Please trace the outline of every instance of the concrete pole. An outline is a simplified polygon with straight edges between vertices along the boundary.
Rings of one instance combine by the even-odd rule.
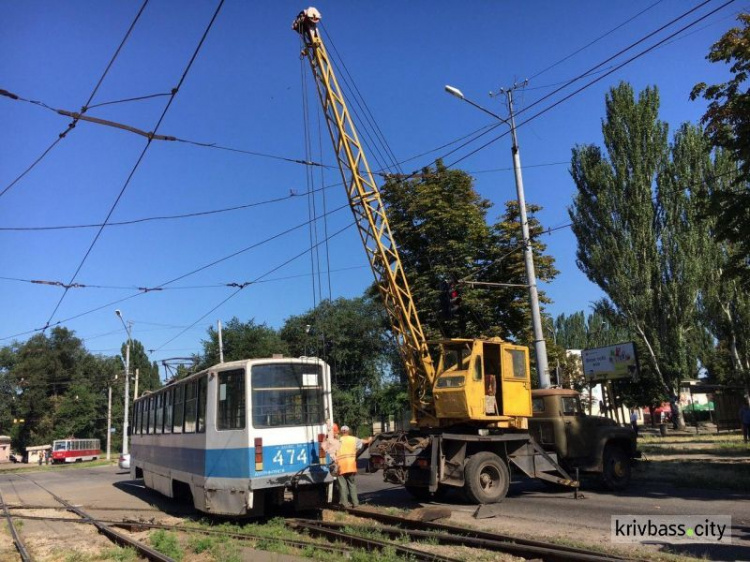
[[[135,371],[135,380],[134,391],[133,400],[136,400],[138,397],[139,376],[139,370],[138,367]]]
[[[510,124],[512,139],[512,155],[523,240],[525,264],[531,309],[535,352],[540,385],[541,388],[550,388],[550,379],[546,346],[542,325],[537,289],[532,247],[529,233],[519,149],[514,118],[513,106],[512,89],[503,90],[507,97],[510,116]]]
[[[217,323],[218,337],[219,355],[220,363],[224,363],[223,351],[222,328],[222,324],[220,320],[218,320]]]
[[[127,455],[129,453],[128,440],[129,416],[130,397],[129,394],[129,380],[130,358],[130,349],[131,345],[130,330],[128,328],[128,339],[126,349],[125,374],[125,396],[123,430],[123,440],[122,451],[123,455]]]
[[[111,383],[108,387],[108,402],[107,425],[107,434],[106,455],[106,459],[109,461],[111,457],[111,423],[112,401],[112,388]]]

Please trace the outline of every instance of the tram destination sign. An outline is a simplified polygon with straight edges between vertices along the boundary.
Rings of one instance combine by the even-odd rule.
[[[584,375],[589,382],[605,381],[626,378],[638,379],[638,362],[634,342],[626,342],[615,345],[591,349],[584,349],[581,353]]]

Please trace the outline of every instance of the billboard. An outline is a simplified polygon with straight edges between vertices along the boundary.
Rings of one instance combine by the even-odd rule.
[[[609,346],[583,350],[581,354],[584,376],[589,382],[611,380],[623,378],[637,378],[638,372],[638,362],[633,341]]]

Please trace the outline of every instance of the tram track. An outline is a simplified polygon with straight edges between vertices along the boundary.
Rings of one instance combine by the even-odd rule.
[[[78,506],[72,504],[33,479],[22,475],[15,476],[34,484],[46,492],[66,510],[76,515],[81,519],[69,519],[54,517],[39,518],[39,520],[56,521],[54,522],[89,524],[94,526],[98,532],[114,543],[126,548],[133,548],[138,555],[152,562],[174,562],[174,560],[141,542],[113,529],[111,525],[104,523],[93,517]],[[22,538],[13,525],[13,519],[30,519],[31,517],[12,514],[5,504],[0,495],[4,513],[9,525],[15,546],[19,553],[23,562],[32,562],[33,558],[30,554]],[[50,509],[48,506],[36,509]]]
[[[31,562],[32,560],[16,528],[10,511],[6,505],[1,490],[0,492],[0,505],[2,505],[3,513],[8,525],[14,545],[21,558],[22,562]]]
[[[0,494],[0,506],[9,526],[19,520],[56,522],[64,530],[66,525],[92,525],[101,534],[116,544],[134,549],[142,558],[159,562],[168,562],[172,559],[128,535],[159,529],[178,534],[183,543],[193,535],[200,534],[237,542],[244,548],[276,550],[269,543],[279,544],[297,551],[317,550],[328,554],[330,560],[348,559],[355,550],[371,552],[376,559],[382,553],[420,562],[456,562],[474,559],[474,550],[478,560],[496,553],[520,559],[548,562],[627,562],[635,559],[499,533],[482,531],[443,523],[423,521],[386,513],[367,507],[344,509],[332,507],[321,513],[321,517],[313,519],[298,518],[288,512],[284,524],[292,532],[274,536],[259,526],[257,532],[250,525],[238,530],[207,527],[190,523],[164,524],[153,518],[161,510],[149,508],[130,510],[126,508],[73,505],[30,477],[14,475],[35,485],[55,500],[56,505],[47,505],[40,495],[33,503],[24,503],[21,494],[28,495],[29,491],[8,481],[20,501],[8,502]],[[23,545],[23,527],[19,525],[11,534],[22,561],[32,561],[34,550]],[[139,511],[132,514],[133,519],[120,519],[118,511]],[[76,517],[66,517],[64,513],[55,514],[52,510],[69,512]],[[344,514],[351,517],[340,518]]]
[[[421,521],[360,508],[339,509],[354,516],[378,521],[382,526],[361,525],[361,531],[371,531],[375,529],[381,533],[393,537],[409,536],[413,541],[424,540],[435,541],[442,545],[457,545],[489,551],[500,552],[526,559],[540,560],[544,562],[633,562],[637,559],[601,553],[590,550],[523,538],[504,534],[481,531],[440,523]],[[335,522],[314,522],[319,527],[325,527],[337,532],[346,527],[356,529],[357,525]]]

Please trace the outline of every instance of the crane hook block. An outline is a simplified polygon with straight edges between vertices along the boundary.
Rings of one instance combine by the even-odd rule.
[[[292,29],[300,33],[307,31],[311,37],[317,36],[317,24],[321,18],[320,12],[315,7],[310,7],[300,12],[292,24]]]

